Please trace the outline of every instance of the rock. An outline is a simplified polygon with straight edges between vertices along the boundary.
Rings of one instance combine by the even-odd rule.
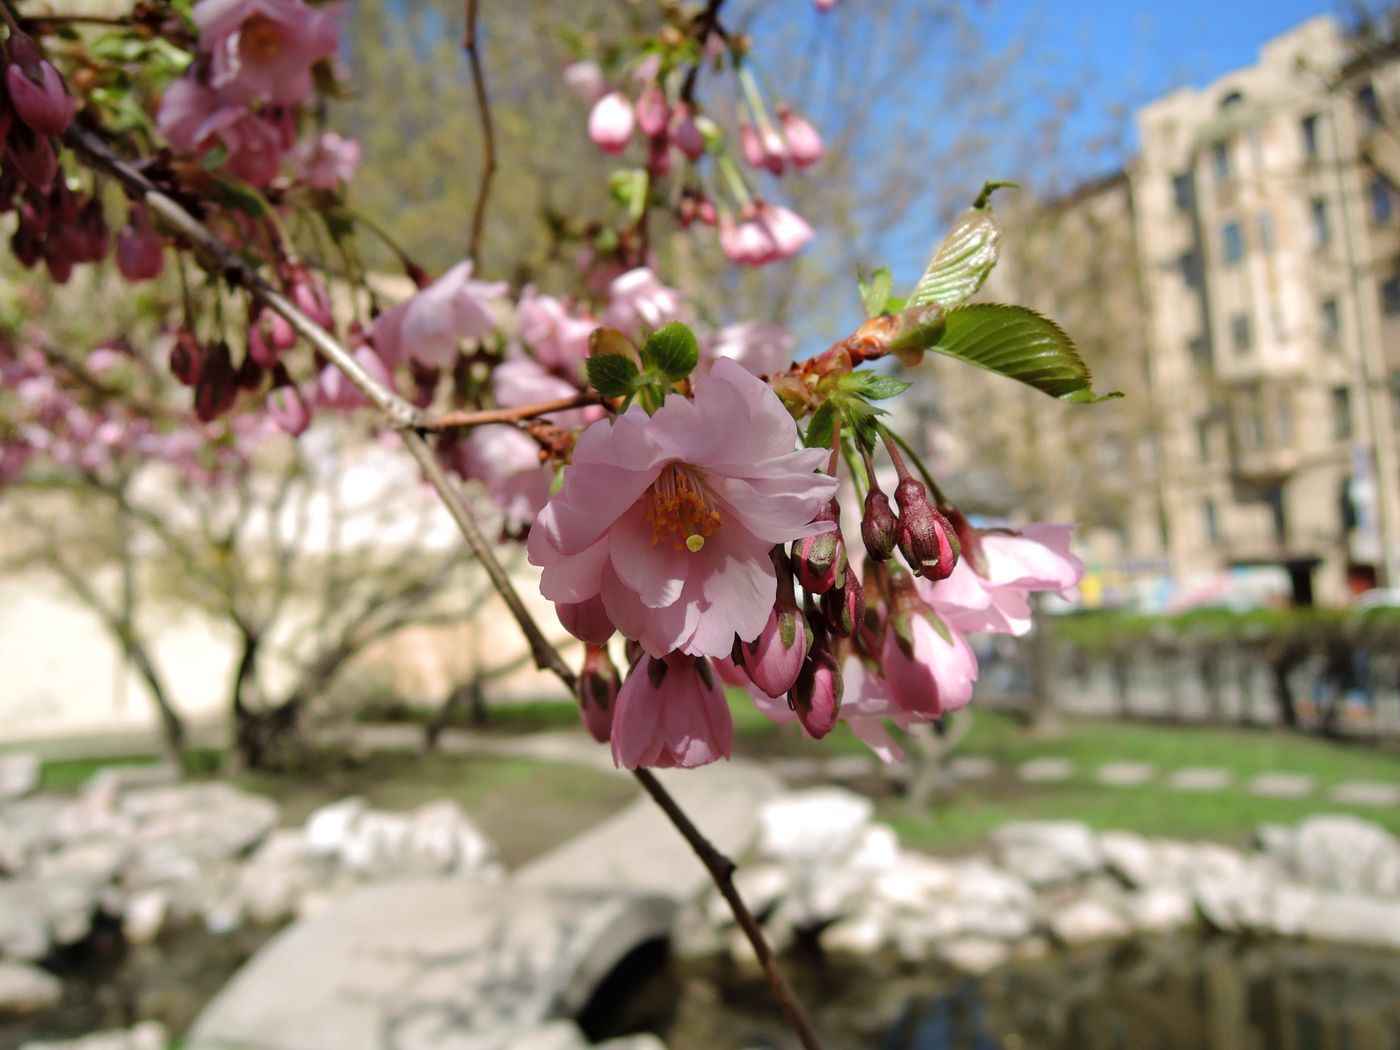
[[[938,901],[951,898],[956,888],[956,875],[952,866],[918,854],[907,853],[900,856],[894,866],[880,874],[874,883],[874,891],[879,900],[897,909],[920,910],[928,907]]]
[[[351,836],[351,831],[355,823],[368,808],[367,802],[357,797],[348,797],[322,807],[313,812],[304,823],[303,834],[307,848],[311,853],[336,858],[342,853]]]
[[[134,839],[141,848],[168,848],[195,861],[231,859],[246,854],[278,824],[279,809],[271,799],[241,791],[223,782],[201,784],[183,784],[134,790],[124,793],[118,801],[118,811],[136,824]]]
[[[501,1050],[543,1050],[588,1050],[589,1044],[578,1027],[572,1021],[558,1020],[538,1027],[523,1033],[516,1033],[510,1036],[510,1043],[501,1043]]]
[[[1400,783],[1364,781],[1349,781],[1335,785],[1328,794],[1330,801],[1340,804],[1361,806],[1384,807],[1400,806]]]
[[[0,960],[0,1017],[24,1015],[46,1011],[57,1007],[62,999],[63,990],[61,980],[46,971],[25,963]]]
[[[165,1027],[158,1022],[145,1021],[128,1030],[111,1030],[87,1035],[72,1040],[33,1042],[27,1042],[21,1045],[20,1050],[165,1050],[169,1044]]]
[[[0,809],[0,874],[16,875],[24,871],[40,852],[55,840],[59,814],[69,807],[69,802],[56,796],[38,795],[10,802]]]
[[[84,880],[65,876],[42,879],[26,878],[0,881],[0,956],[29,960],[41,959],[53,945],[70,945],[83,940],[90,932],[97,905],[98,889]]]
[[[874,804],[870,799],[842,788],[824,787],[777,796],[761,808],[760,852],[768,858],[785,862],[806,861],[846,857],[859,846],[872,819]]]
[[[789,869],[777,864],[762,863],[738,867],[733,877],[735,887],[751,912],[761,920],[793,886],[793,876]],[[716,890],[707,900],[706,916],[712,924],[723,926],[733,921],[732,913],[726,900]]]
[[[950,760],[947,767],[950,777],[956,781],[972,781],[986,779],[995,774],[997,767],[993,760],[977,756],[957,756]]]
[[[1187,767],[1175,771],[1169,775],[1166,782],[1171,788],[1181,791],[1201,791],[1205,792],[1221,790],[1233,783],[1234,775],[1230,769],[1214,767]]]
[[[97,888],[115,880],[133,851],[130,844],[118,838],[102,837],[69,843],[57,851],[40,856],[33,868],[36,875],[41,879],[71,878],[89,883]]]
[[[122,914],[122,928],[125,939],[131,944],[144,944],[154,942],[166,928],[171,916],[171,900],[168,893],[160,889],[150,888],[135,893],[126,901]]]
[[[596,1045],[596,1050],[667,1050],[664,1042],[654,1035],[649,1033],[642,1033],[634,1035],[611,1039]]]
[[[1132,932],[1128,923],[1118,911],[1103,901],[1090,898],[1082,898],[1064,907],[1055,909],[1050,917],[1049,923],[1051,930],[1058,939],[1068,945],[1076,945],[1089,942],[1122,939]]]
[[[1400,901],[1379,899],[1352,893],[1325,892],[1316,895],[1311,908],[1299,918],[1299,934],[1314,939],[1387,949],[1393,951],[1400,950]]]
[[[734,925],[724,935],[725,947],[730,958],[734,964],[751,973],[759,973],[761,969],[754,948],[742,929]],[[764,924],[764,932],[768,942],[775,954],[781,955],[793,945],[794,933],[792,926],[784,923],[775,923],[771,922]]]
[[[0,882],[0,957],[37,961],[46,955],[51,943],[47,920],[33,901],[34,891],[21,889],[28,884],[15,881]]]
[[[1005,824],[994,830],[991,837],[995,854],[1002,866],[1034,886],[1045,886],[1074,879],[1100,869],[1104,863],[1093,833],[1085,824],[1069,821],[1018,821]]]
[[[349,825],[338,851],[339,859],[347,870],[363,878],[378,878],[423,875],[475,875],[495,866],[495,846],[478,829],[455,802],[443,800],[427,804],[408,814],[369,809],[362,812]]]
[[[930,936],[935,942],[959,936],[969,936],[1009,941],[1016,941],[1030,934],[1035,926],[1036,897],[1024,881],[983,861],[973,860],[955,865],[954,889],[951,899],[932,907],[922,916],[914,915],[910,923],[912,937]],[[907,922],[901,919],[900,928]]]
[[[1342,815],[1325,815],[1306,819],[1295,828],[1292,839],[1278,856],[1299,881],[1324,889],[1382,895],[1400,895],[1400,842],[1379,825],[1359,818]]]
[[[939,946],[937,952],[942,959],[963,972],[975,976],[983,975],[1004,964],[1011,957],[1011,949],[1001,941],[972,937],[964,937],[951,940]]]
[[[1132,832],[1111,831],[1101,833],[1098,837],[1098,847],[1108,867],[1130,886],[1143,886],[1153,881],[1158,874],[1156,855],[1153,844],[1142,836]]]
[[[866,956],[879,951],[890,943],[890,935],[887,922],[877,915],[869,912],[846,917],[833,923],[820,932],[820,942],[822,949],[828,953],[858,956]]]
[[[1124,901],[1124,910],[1129,923],[1139,931],[1153,933],[1168,932],[1193,923],[1196,919],[1196,909],[1194,900],[1191,894],[1180,888],[1169,886],[1149,886],[1143,889],[1127,895]]]
[[[324,887],[334,878],[334,861],[312,855],[304,833],[293,829],[274,829],[239,872],[239,894],[244,912],[251,921],[266,925],[276,924],[297,915],[304,896],[313,890]]]
[[[89,776],[80,789],[82,796],[101,799],[106,802],[113,802],[124,792],[136,789],[176,784],[181,780],[182,772],[179,766],[171,761],[152,764],[125,764],[102,767]]]
[[[16,799],[29,795],[38,789],[41,779],[41,763],[38,755],[28,752],[8,752],[0,755],[0,801]]]
[[[887,872],[895,868],[900,858],[900,846],[897,834],[890,826],[882,824],[874,824],[866,828],[856,848],[850,856],[847,863],[853,868],[872,873]]]
[[[1262,797],[1281,798],[1302,798],[1312,794],[1316,787],[1316,779],[1308,775],[1277,772],[1260,774],[1254,777],[1248,782],[1247,789],[1251,794]]]
[[[1110,786],[1138,786],[1153,780],[1157,775],[1157,768],[1150,763],[1124,761],[1101,764],[1095,771],[1094,778],[1098,783]]]
[[[1028,761],[1018,766],[1017,773],[1020,779],[1028,783],[1054,783],[1069,780],[1075,774],[1075,765],[1067,759],[1047,757]]]

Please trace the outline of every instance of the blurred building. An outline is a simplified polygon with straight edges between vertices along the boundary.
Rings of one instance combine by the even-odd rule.
[[[1125,400],[1074,409],[982,376],[940,394],[948,433],[977,435],[954,451],[992,513],[998,498],[1033,515],[1083,521],[1091,574],[1088,599],[1162,607],[1283,596],[1300,603],[1345,601],[1352,591],[1379,582],[1400,582],[1400,223],[1400,48],[1361,48],[1324,16],[1264,44],[1257,65],[1230,73],[1204,89],[1180,89],[1137,113],[1141,153],[1128,170],[1007,217],[1007,260],[990,295],[1033,305],[1065,326],[1096,372],[1096,388],[1124,390]]]

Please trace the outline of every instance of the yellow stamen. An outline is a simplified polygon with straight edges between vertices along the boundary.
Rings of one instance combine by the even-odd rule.
[[[264,16],[255,14],[246,20],[240,30],[240,51],[246,56],[256,61],[266,62],[276,57],[280,50],[281,34],[277,25]]]
[[[673,463],[666,466],[649,489],[646,519],[652,528],[651,543],[655,545],[664,538],[669,538],[675,550],[684,548],[695,554],[704,548],[707,537],[721,527],[722,521],[699,474],[694,468],[682,463]]]

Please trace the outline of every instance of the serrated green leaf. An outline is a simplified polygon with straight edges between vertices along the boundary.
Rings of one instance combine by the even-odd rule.
[[[604,397],[617,397],[624,396],[632,392],[638,375],[636,364],[629,358],[620,354],[602,354],[587,358],[586,369],[589,382]]]
[[[849,398],[842,401],[840,408],[842,423],[847,433],[854,435],[861,446],[867,449],[873,449],[878,439],[878,417],[888,414],[884,411],[859,398]]]
[[[873,317],[885,312],[893,284],[893,275],[887,267],[879,267],[872,273],[868,282],[858,272],[857,277],[860,294],[867,317]]]
[[[948,310],[962,304],[980,288],[995,265],[999,255],[1000,229],[990,209],[973,208],[964,214],[953,227],[938,248],[908,300],[909,306],[936,303]]]
[[[899,395],[913,385],[908,381],[870,370],[858,370],[847,374],[841,378],[839,385],[842,390],[863,397],[868,400],[883,400]]]
[[[696,337],[687,326],[679,322],[671,322],[652,334],[646,341],[641,351],[644,367],[656,369],[673,381],[689,376],[698,363],[699,347]]]
[[[804,440],[805,445],[810,448],[829,448],[832,444],[834,435],[833,431],[836,415],[836,410],[834,404],[828,400],[821,405],[813,415],[809,423]]]
[[[1092,374],[1069,336],[1055,322],[1025,307],[999,304],[971,304],[948,312],[946,328],[942,340],[930,349],[1020,381],[1054,397],[1076,402],[1088,402],[1122,395],[1113,393],[1100,397],[1092,392]]]

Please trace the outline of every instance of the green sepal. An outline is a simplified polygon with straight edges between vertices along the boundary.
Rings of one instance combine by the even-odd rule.
[[[836,408],[833,402],[829,400],[821,405],[811,417],[804,439],[804,444],[809,448],[830,448],[834,439],[834,427],[836,416]]]
[[[606,353],[589,357],[586,362],[586,370],[589,383],[604,397],[619,397],[628,395],[635,390],[639,374],[636,364],[626,355],[612,353]]]
[[[671,322],[650,335],[641,349],[641,357],[644,367],[657,370],[671,380],[675,381],[689,376],[699,362],[699,344],[693,332],[685,325],[679,322]]]

